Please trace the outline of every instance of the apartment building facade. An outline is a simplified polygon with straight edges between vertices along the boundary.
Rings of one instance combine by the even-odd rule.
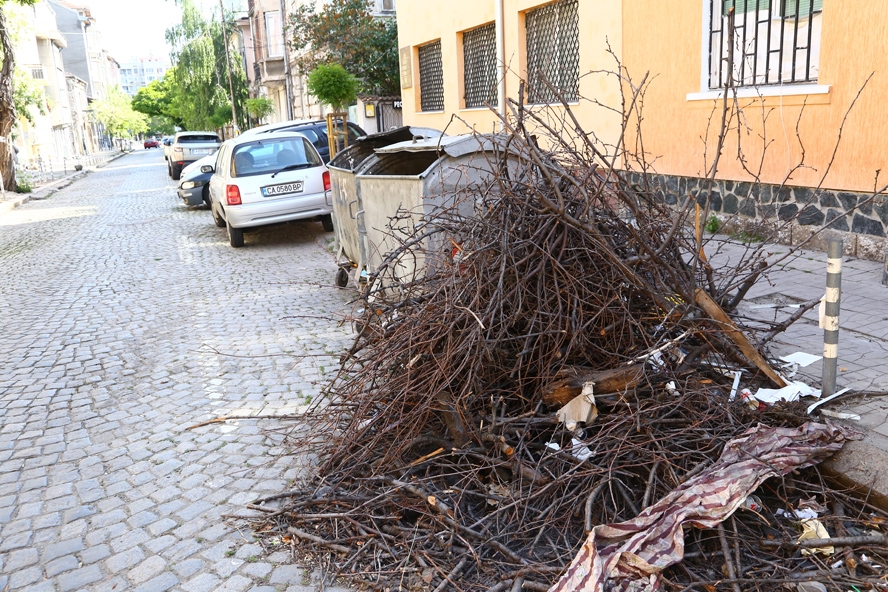
[[[155,80],[162,79],[164,75],[171,67],[171,63],[166,59],[150,56],[151,57],[138,58],[120,62],[120,85],[123,91],[128,95],[132,97],[140,90]]]
[[[809,239],[823,224],[831,225],[817,237],[846,232],[846,252],[868,257],[883,256],[888,232],[888,205],[882,195],[888,158],[879,141],[888,131],[888,117],[880,106],[888,84],[888,43],[883,33],[888,22],[888,6],[851,0],[674,0],[667,10],[653,10],[645,0],[509,0],[432,2],[402,0],[397,8],[404,122],[443,129],[456,116],[449,129],[493,130],[523,86],[525,103],[558,114],[562,97],[583,125],[604,146],[613,146],[621,137],[625,92],[645,79],[641,136],[632,125],[625,133],[626,146],[643,146],[645,165],[661,185],[666,199],[675,202],[704,193],[701,182],[713,160],[726,84],[730,84],[729,101],[734,116],[730,142],[720,158],[712,207],[719,216],[786,226],[792,245]]]

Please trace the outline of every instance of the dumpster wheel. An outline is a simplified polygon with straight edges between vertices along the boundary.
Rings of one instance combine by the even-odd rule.
[[[335,278],[335,282],[336,286],[341,287],[347,287],[349,280],[349,273],[344,267],[340,267],[336,274]]]

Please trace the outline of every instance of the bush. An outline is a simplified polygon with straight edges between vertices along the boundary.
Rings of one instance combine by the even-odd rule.
[[[330,105],[335,111],[340,111],[356,100],[360,84],[357,78],[350,74],[339,64],[323,64],[316,67],[309,75],[307,82],[307,88],[309,92],[323,103]]]

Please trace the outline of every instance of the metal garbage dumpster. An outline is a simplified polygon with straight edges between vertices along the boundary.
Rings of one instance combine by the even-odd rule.
[[[493,167],[506,156],[506,163],[514,163],[517,171],[517,156],[508,149],[506,136],[493,134],[467,134],[398,143],[375,149],[375,158],[367,159],[356,177],[358,192],[361,198],[363,214],[357,217],[357,227],[367,273],[372,273],[400,243],[389,228],[392,219],[400,214],[399,226],[415,227],[441,208],[456,207],[459,215],[475,216],[475,201],[465,199],[473,188],[479,191],[494,181]],[[425,241],[424,248],[412,250],[399,259],[390,269],[394,275],[385,281],[407,281],[423,273],[427,262],[424,252],[438,248],[433,239]]]
[[[356,269],[355,283],[361,282],[368,258],[358,231],[358,220],[363,214],[363,206],[356,176],[377,159],[374,150],[405,141],[441,137],[443,132],[429,128],[406,126],[397,129],[370,135],[359,138],[348,148],[337,155],[328,165],[331,178],[331,187],[333,199],[333,223],[338,246],[337,260],[341,264],[335,280],[338,286],[346,287],[349,277],[349,270]],[[344,255],[347,261],[342,261]]]

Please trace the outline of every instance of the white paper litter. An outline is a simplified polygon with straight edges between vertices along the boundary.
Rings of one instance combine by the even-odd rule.
[[[777,516],[783,516],[791,518],[802,519],[812,519],[817,518],[818,514],[817,512],[811,509],[801,509],[790,511],[783,509],[779,509],[775,512]]]
[[[584,461],[592,456],[592,451],[578,439],[574,438],[571,441],[572,446],[571,449],[571,454],[579,460]]]
[[[810,414],[818,407],[823,404],[828,402],[842,395],[851,390],[851,389],[847,387],[823,399],[814,403],[807,408],[807,413]]]
[[[740,382],[742,371],[738,370],[734,372],[734,378],[731,392],[729,397],[729,401],[734,401],[736,397]]]
[[[827,409],[822,409],[820,413],[825,416],[826,416],[838,419],[851,420],[857,421],[861,420],[861,416],[858,414],[846,412],[838,412]]]
[[[754,400],[767,404],[773,404],[779,401],[795,402],[801,397],[820,397],[821,391],[810,386],[802,382],[796,381],[790,383],[785,387],[778,389],[759,389],[754,396]]]
[[[795,363],[802,367],[806,367],[813,363],[822,359],[822,355],[816,355],[803,352],[795,352],[795,353],[780,357],[781,360],[791,363]]]

